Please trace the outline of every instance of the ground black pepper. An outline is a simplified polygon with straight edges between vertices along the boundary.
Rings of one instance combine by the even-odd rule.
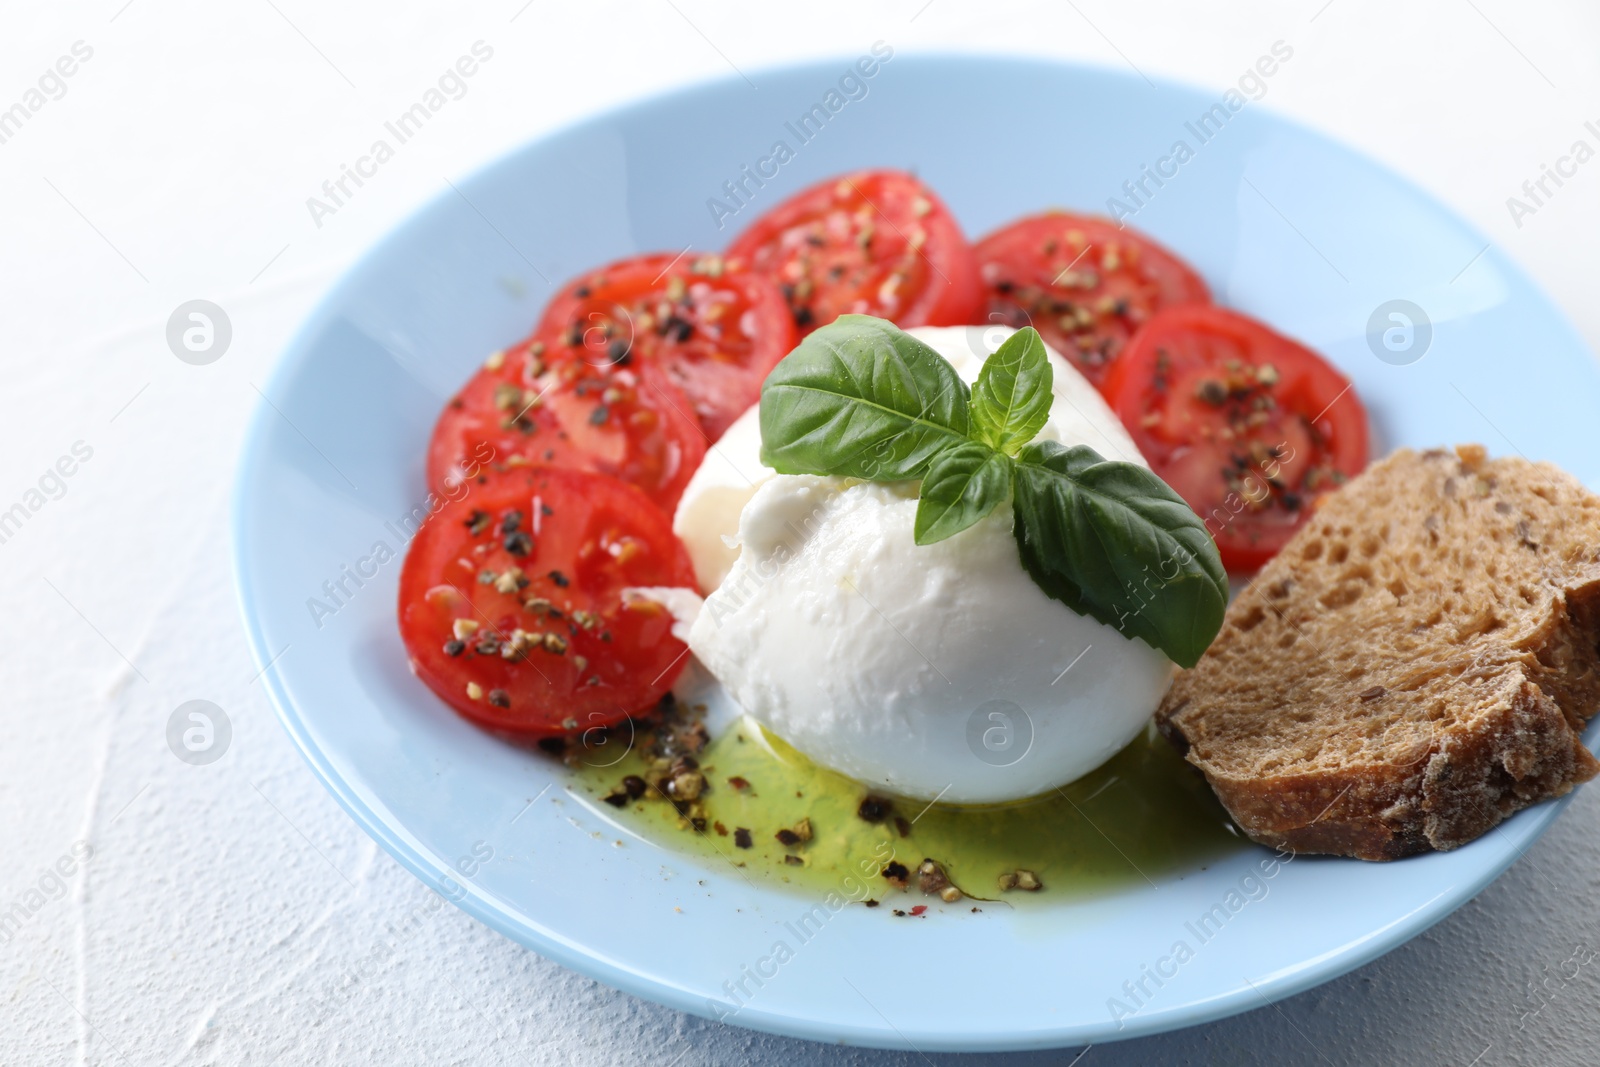
[[[890,813],[892,809],[892,803],[885,798],[869,795],[860,802],[857,814],[862,820],[875,824],[883,821]]]

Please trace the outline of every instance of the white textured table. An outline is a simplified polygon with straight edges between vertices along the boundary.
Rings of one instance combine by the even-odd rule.
[[[253,680],[228,576],[225,500],[245,417],[285,337],[341,268],[423,199],[531,136],[616,102],[683,83],[825,54],[853,55],[880,38],[904,52],[950,47],[1056,54],[1221,88],[1280,37],[1297,50],[1264,102],[1379,156],[1455,206],[1529,268],[1600,348],[1600,162],[1588,163],[1517,221],[1505,202],[1600,124],[1600,12],[1590,2],[1241,0],[1209,11],[1182,0],[1046,4],[951,0],[766,5],[689,0],[567,3],[488,0],[469,6],[399,2],[88,0],[69,4],[13,3],[0,13],[0,304],[10,339],[0,351],[0,513],[21,502],[28,517],[0,543],[0,680],[5,694],[0,752],[0,1064],[905,1063],[964,1060],[835,1049],[729,1029],[626,997],[536,957],[450,909],[408,922],[426,892],[347,820],[291,749]],[[1600,951],[1600,792],[1591,787],[1513,871],[1453,917],[1381,961],[1305,995],[1213,1026],[1083,1053],[1079,1064],[1593,1064]],[[479,39],[494,51],[457,100],[318,227],[304,203]],[[206,367],[175,360],[163,337],[172,309],[199,297],[225,306],[235,333],[225,357]],[[175,759],[165,737],[172,710],[194,698],[224,707],[234,734],[221,760],[199,767]],[[972,1062],[1070,1064],[1080,1050]]]

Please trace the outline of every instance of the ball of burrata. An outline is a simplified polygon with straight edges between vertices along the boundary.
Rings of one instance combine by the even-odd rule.
[[[1163,653],[1045,595],[1022,567],[1008,505],[951,538],[921,547],[913,541],[918,482],[883,484],[827,477],[777,475],[760,465],[758,412],[751,410],[729,430],[685,492],[675,527],[690,547],[706,598],[688,631],[689,648],[743,709],[812,760],[888,794],[953,803],[994,803],[1036,795],[1081,777],[1110,758],[1140,732],[1169,684],[1173,666]],[[1052,352],[1055,402],[1041,438],[1091,446],[1109,459],[1144,460],[1094,388]],[[1012,331],[999,326],[909,330],[937,350],[970,382],[985,359]]]

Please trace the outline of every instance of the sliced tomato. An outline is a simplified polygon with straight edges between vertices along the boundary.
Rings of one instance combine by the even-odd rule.
[[[1313,351],[1245,315],[1211,306],[1190,304],[1154,315],[1126,347],[1104,383],[1106,398],[1156,472],[1194,508],[1216,540],[1225,566],[1234,573],[1251,573],[1276,554],[1311,513],[1317,499],[1362,470],[1368,459],[1368,417],[1349,380]]]
[[[456,485],[454,498],[421,526],[409,547],[400,578],[400,628],[414,671],[444,701],[475,723],[515,734],[543,737],[615,725],[658,702],[682,669],[687,646],[671,635],[672,617],[656,603],[622,596],[626,587],[693,586],[694,576],[687,554],[670,530],[670,519],[639,490],[609,476],[569,470],[535,469],[498,473]]]
[[[970,324],[980,310],[982,296],[973,251],[952,215],[933,192],[909,173],[872,169],[829,179],[802,191],[756,220],[728,249],[728,262],[765,274],[780,286],[802,335],[849,312],[886,318],[902,327]]]
[[[552,358],[551,344],[535,336],[505,352],[495,354],[446,406],[435,426],[427,460],[428,483],[438,491],[483,469],[504,471],[529,466],[557,466],[613,475],[638,487],[669,511],[703,458],[707,442],[685,399],[663,368],[648,360],[596,366],[582,360]]]
[[[1149,238],[1101,217],[1054,212],[1022,218],[980,240],[975,250],[986,295],[988,321],[1019,328],[1031,325],[1097,388],[1134,333],[1152,315],[1166,307],[1211,301],[1206,283],[1184,261]]]
[[[779,289],[762,274],[729,268],[720,256],[692,253],[645,255],[617,262],[571,282],[550,302],[535,334],[546,342],[551,356],[575,356],[598,368],[631,361],[658,363],[688,400],[706,435],[714,442],[736,418],[757,401],[765,374],[796,345],[793,322]]]

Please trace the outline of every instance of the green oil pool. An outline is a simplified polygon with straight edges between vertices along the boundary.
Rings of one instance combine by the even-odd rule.
[[[1007,901],[1078,899],[1197,868],[1244,845],[1198,771],[1186,764],[1151,727],[1094,773],[1046,795],[1004,805],[960,806],[899,799],[881,822],[867,822],[857,812],[868,791],[857,782],[816,765],[750,719],[742,719],[707,745],[697,758],[708,787],[689,814],[704,818],[703,831],[653,789],[614,812],[614,817],[647,839],[721,863],[737,864],[747,877],[760,877],[807,892],[839,891],[855,899],[869,895],[909,906],[926,901],[913,885],[909,894],[898,893],[880,874],[891,858],[913,869],[926,857],[940,861],[954,884],[972,898],[997,898],[1001,875],[1021,869],[1035,873],[1045,889],[1037,893],[1006,892]],[[637,775],[654,782],[661,774],[642,742],[612,766],[577,765],[575,789],[598,800],[617,792],[624,775]],[[775,834],[809,818],[813,835],[810,841],[786,847]]]

